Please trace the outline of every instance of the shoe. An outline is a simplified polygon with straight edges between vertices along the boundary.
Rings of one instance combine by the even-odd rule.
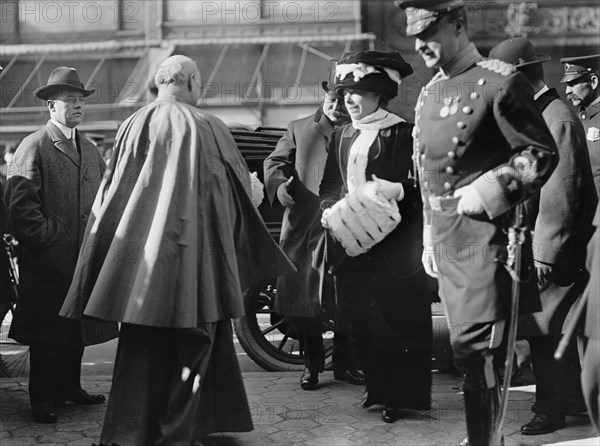
[[[318,377],[318,371],[306,368],[305,369],[302,376],[300,381],[302,389],[307,390],[311,390],[315,388],[319,382]]]
[[[34,422],[48,424],[52,424],[56,423],[58,418],[52,403],[45,402],[43,403],[37,403],[32,405],[32,418]]]
[[[564,417],[560,417],[553,419],[545,413],[536,413],[530,422],[522,426],[520,430],[522,435],[541,435],[551,433],[558,429],[565,427],[565,422]]]
[[[394,406],[385,406],[385,407],[382,412],[382,418],[384,422],[389,423],[393,423],[402,417],[402,409],[398,407]]]
[[[357,385],[365,385],[366,381],[365,376],[359,371],[355,369],[345,369],[347,370],[334,371],[333,375],[335,380],[342,381],[346,381],[352,384]]]
[[[54,404],[58,406],[64,405],[67,402],[71,402],[77,405],[93,405],[100,404],[104,403],[106,399],[104,395],[99,394],[93,395],[88,393],[81,388],[80,390],[72,394],[68,395],[61,400],[55,402]]]

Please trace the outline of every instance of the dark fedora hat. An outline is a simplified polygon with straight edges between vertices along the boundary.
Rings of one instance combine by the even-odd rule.
[[[66,67],[57,67],[50,75],[47,84],[35,90],[34,95],[43,100],[48,100],[52,92],[63,90],[80,92],[86,97],[94,93],[96,90],[86,90],[83,84],[80,80],[76,68]]]
[[[503,41],[492,48],[489,54],[489,58],[496,59],[512,64],[516,68],[521,68],[530,65],[549,61],[551,57],[545,54],[537,53],[536,52],[532,42],[524,37],[515,37]]]

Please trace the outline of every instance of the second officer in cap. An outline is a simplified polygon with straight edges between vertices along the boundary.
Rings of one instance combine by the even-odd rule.
[[[456,364],[465,372],[464,395],[468,441],[469,445],[488,445],[493,440],[498,409],[498,384],[494,360],[501,342],[510,304],[511,278],[499,259],[507,258],[507,222],[511,209],[537,192],[551,174],[556,162],[554,141],[533,103],[531,88],[524,76],[507,63],[483,58],[468,38],[466,14],[462,1],[409,0],[397,3],[407,13],[407,35],[416,37],[415,48],[429,68],[437,69],[437,73],[422,91],[416,107],[414,157],[423,195],[425,215],[423,264],[430,274],[438,277],[441,297],[447,309],[448,323],[459,331],[452,341]],[[536,280],[529,280],[521,286],[532,289],[531,297],[537,294]],[[532,260],[522,270],[533,270]]]
[[[588,148],[597,194],[600,195],[600,54],[587,56],[563,58],[559,60],[564,64],[564,75],[560,82],[566,85],[566,91],[567,97],[579,110],[578,114],[584,126]]]

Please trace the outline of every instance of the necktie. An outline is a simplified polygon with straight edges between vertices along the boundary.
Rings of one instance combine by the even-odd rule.
[[[79,161],[80,163],[80,158],[79,151],[77,146],[75,134],[75,131],[74,128],[71,134],[71,139],[70,137],[69,141],[71,144],[74,156],[78,163]]]

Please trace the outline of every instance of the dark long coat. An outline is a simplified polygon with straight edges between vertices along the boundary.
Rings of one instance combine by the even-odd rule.
[[[20,243],[21,250],[19,258],[20,274],[19,305],[10,330],[10,336],[20,342],[27,344],[38,342],[62,344],[82,344],[81,322],[59,317],[59,312],[71,283],[89,213],[105,169],[104,160],[93,144],[77,132],[77,143],[79,154],[56,126],[49,121],[45,127],[25,138],[15,153],[7,182],[6,201],[8,212],[9,228]]]
[[[318,270],[313,267],[313,253],[324,230],[320,222],[321,216],[318,194],[327,156],[327,149],[334,127],[330,120],[323,113],[317,113],[290,123],[285,134],[279,141],[275,149],[264,162],[265,186],[270,202],[277,205],[277,187],[291,177],[294,178],[290,190],[296,206],[285,210],[281,227],[280,246],[299,271],[278,277],[275,310],[281,314],[299,317],[311,317],[319,314],[321,310],[320,287],[320,276]]]
[[[519,337],[561,333],[563,324],[572,305],[580,295],[587,279],[583,271],[585,259],[585,248],[592,231],[592,220],[597,201],[596,193],[585,138],[584,130],[578,118],[560,98],[556,90],[551,89],[540,96],[535,102],[545,121],[557,145],[559,160],[556,168],[538,195],[526,202],[528,217],[533,230],[534,259],[553,267],[553,277],[549,286],[540,292],[543,311],[521,316],[519,323]]]
[[[415,186],[412,158],[412,124],[403,122],[382,130],[369,150],[366,177],[369,181],[373,175],[386,180],[403,184],[405,196],[398,204],[401,220],[398,226],[368,252],[355,257],[348,257],[339,243],[330,243],[327,248],[327,259],[335,278],[337,297],[346,318],[355,350],[366,375],[368,398],[363,405],[388,404],[415,409],[428,409],[430,405],[432,328],[431,323],[431,298],[426,276],[421,263],[422,243],[422,205],[419,191]],[[320,191],[320,197],[324,208],[330,207],[348,192],[347,167],[350,148],[360,133],[349,124],[336,130],[330,147]]]

